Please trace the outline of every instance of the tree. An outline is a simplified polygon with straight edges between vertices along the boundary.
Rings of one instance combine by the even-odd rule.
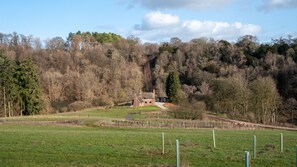
[[[297,102],[295,98],[290,98],[288,99],[284,102],[284,103],[281,108],[281,113],[286,116],[288,122],[295,124],[296,124],[296,121],[294,120],[297,120],[296,118],[297,116],[297,112],[296,114],[297,108]]]
[[[4,114],[4,117],[6,117],[8,112],[8,116],[12,116],[13,114],[13,107],[12,107],[14,102],[18,102],[19,100],[19,94],[16,83],[16,79],[14,76],[16,67],[15,62],[7,58],[1,50],[0,52],[0,91],[3,94],[0,98],[2,97],[3,101]]]
[[[297,66],[292,66],[282,69],[278,72],[277,79],[277,85],[280,95],[281,95],[287,99],[289,98],[293,98],[297,99]]]
[[[18,68],[17,66],[16,73],[17,83],[19,87],[20,96],[21,96],[23,112],[20,113],[26,115],[38,114],[39,112],[42,108],[41,89],[38,76],[37,71],[33,63],[32,59],[28,58],[30,59],[26,59],[23,61],[17,61]]]
[[[36,70],[31,59],[27,59],[23,61],[18,60],[14,61],[10,60],[1,53],[0,58],[0,84],[1,90],[3,94],[4,114],[6,118],[8,110],[8,116],[13,116],[13,108],[17,108],[21,110],[20,112],[21,116],[23,114],[27,115],[34,114],[38,113],[41,109],[41,90],[38,79]]]
[[[231,64],[233,62],[232,57],[232,46],[229,42],[224,40],[220,40],[218,43],[218,47],[220,58],[221,61],[224,62]]]
[[[239,76],[232,76],[234,77],[216,79],[213,84],[214,93],[213,94],[212,99],[213,105],[212,103],[213,108],[215,111],[225,113],[232,117],[246,117],[246,116],[248,109],[248,100],[250,92],[249,91],[247,87],[247,81],[243,78]]]
[[[180,89],[180,83],[179,78],[177,72],[170,72],[167,78],[166,85],[166,93],[170,102],[177,103],[180,101],[179,93]]]
[[[258,123],[263,123],[265,124],[274,123],[276,119],[276,112],[279,106],[280,102],[280,97],[276,88],[276,84],[275,83],[271,77],[258,77],[257,79],[252,82],[249,86],[252,93],[251,100],[251,108],[254,112]]]
[[[46,48],[50,49],[51,50],[63,50],[65,47],[65,43],[63,39],[64,38],[58,37],[56,37],[51,39],[47,41],[46,42]]]

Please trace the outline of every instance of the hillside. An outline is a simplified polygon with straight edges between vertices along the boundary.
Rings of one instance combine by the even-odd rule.
[[[44,46],[36,38],[15,33],[1,35],[2,39],[0,44],[1,54],[0,60],[1,75],[0,86],[1,116],[11,116],[36,114],[40,112],[47,113],[68,111],[95,106],[113,106],[119,103],[131,101],[136,93],[141,90],[148,91],[156,90],[157,96],[166,97],[166,80],[169,73],[173,71],[177,73],[180,81],[180,98],[192,105],[196,101],[205,103],[206,110],[227,115],[231,118],[241,119],[264,124],[289,123],[296,124],[296,94],[296,82],[297,40],[292,37],[275,39],[268,43],[259,43],[256,37],[248,35],[239,38],[237,42],[233,43],[223,40],[216,41],[204,38],[197,38],[185,43],[177,38],[173,38],[168,42],[158,44],[152,43],[140,43],[137,38],[125,38],[112,33],[102,33],[79,32],[70,34],[66,41],[59,36],[46,41]],[[24,71],[33,71],[28,74]]]

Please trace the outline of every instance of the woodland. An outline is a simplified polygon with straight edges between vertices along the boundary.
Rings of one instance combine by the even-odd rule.
[[[240,37],[235,43],[224,40],[216,40],[209,38],[194,38],[190,41],[184,42],[176,37],[171,38],[169,42],[157,43],[143,43],[137,38],[132,36],[125,38],[113,33],[83,32],[79,31],[75,33],[70,33],[66,40],[60,37],[54,37],[43,42],[38,38],[15,33],[9,34],[0,33],[0,116],[4,117],[73,111],[95,106],[115,106],[132,100],[135,95],[141,91],[156,91],[157,96],[164,97],[168,95],[168,74],[175,74],[178,84],[174,83],[178,91],[172,101],[181,106],[191,106],[196,109],[224,115],[231,118],[266,124],[297,124],[297,39],[290,36],[284,38],[274,39],[267,43],[260,43],[255,36],[248,35]],[[194,120],[199,117],[189,117]],[[191,108],[190,113],[195,111]]]

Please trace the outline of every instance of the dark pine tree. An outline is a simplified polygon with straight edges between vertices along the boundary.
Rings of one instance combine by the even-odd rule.
[[[17,90],[18,86],[16,84],[16,80],[14,77],[14,75],[16,67],[15,62],[9,59],[5,56],[3,51],[0,50],[0,93],[2,93],[0,99],[2,99],[1,103],[3,104],[4,111],[3,115],[6,116],[8,111],[8,115],[11,116],[11,114],[8,108],[10,104],[13,104],[14,107],[16,105],[12,103],[17,103],[19,95],[18,88]]]
[[[180,99],[179,96],[180,83],[179,78],[177,72],[170,72],[167,78],[166,85],[166,93],[168,97],[169,102],[176,103],[178,103]]]
[[[16,73],[16,78],[18,79],[19,91],[21,96],[23,109],[23,114],[26,115],[38,114],[42,107],[41,91],[41,87],[39,83],[39,79],[37,73],[37,71],[31,59],[27,59],[25,60],[20,62],[19,60],[17,63],[18,67]]]

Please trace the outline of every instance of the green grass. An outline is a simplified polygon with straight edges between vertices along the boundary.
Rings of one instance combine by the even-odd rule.
[[[0,127],[0,152],[1,166],[163,166],[173,166],[175,162],[175,140],[179,138],[180,146],[181,164],[191,166],[218,167],[225,166],[232,167],[243,166],[244,163],[243,158],[245,150],[252,151],[252,136],[257,134],[258,151],[256,160],[252,160],[252,166],[282,167],[294,166],[295,156],[295,148],[297,141],[297,132],[284,131],[284,136],[285,148],[282,154],[279,150],[279,131],[265,130],[250,131],[236,130],[216,130],[217,148],[213,148],[212,143],[212,130],[166,129],[127,129],[78,127],[50,125],[26,125],[2,124]],[[161,132],[165,132],[165,155],[161,155]]]
[[[105,118],[126,118],[124,117],[128,115],[126,114],[131,114],[138,113],[144,111],[152,111],[159,110],[161,109],[155,106],[146,106],[144,107],[135,108],[125,107],[124,108],[122,107],[114,108],[102,110],[92,110],[84,112],[74,112],[70,114],[68,113],[64,113],[58,115],[71,116],[93,116]]]
[[[116,166],[175,166],[175,140],[179,138],[180,144],[180,157],[182,166],[225,167],[233,167],[244,166],[244,151],[249,151],[252,156],[253,143],[252,142],[253,135],[257,135],[257,158],[251,160],[252,166],[263,167],[291,167],[295,166],[296,149],[297,139],[297,133],[289,131],[281,131],[284,135],[284,152],[280,153],[279,139],[281,130],[216,130],[216,143],[217,147],[213,149],[212,136],[212,129],[147,129],[125,128],[110,128],[86,126],[100,119],[124,119],[129,114],[136,113],[138,120],[142,117],[148,117],[150,112],[145,112],[159,110],[155,107],[145,107],[143,108],[116,108],[104,110],[96,110],[40,116],[20,117],[6,119],[7,121],[0,124],[0,166]],[[47,125],[42,124],[43,121],[57,121],[70,120],[78,120],[84,122],[83,124],[66,124],[64,125],[51,123]],[[161,155],[161,133],[165,132],[165,155]],[[4,121],[3,117],[0,121]]]
[[[137,115],[138,115],[142,112],[149,111],[157,111],[161,109],[156,106],[146,106],[144,107],[135,108],[125,107],[117,107],[109,109],[96,109],[88,111],[78,112],[69,112],[56,114],[42,115],[18,117],[4,118],[0,118],[0,122],[1,120],[16,121],[54,121],[73,120],[83,120],[83,121],[88,120],[92,120],[113,119],[118,119],[122,120],[125,119],[128,114]]]

